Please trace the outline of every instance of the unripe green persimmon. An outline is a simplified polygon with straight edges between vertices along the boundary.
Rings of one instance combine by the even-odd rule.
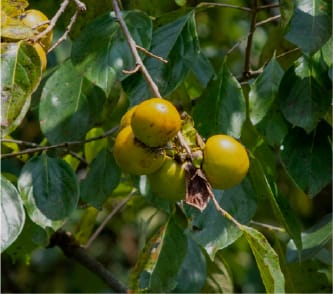
[[[165,151],[161,149],[156,149],[150,148],[146,146],[142,143],[137,140],[134,135],[130,126],[128,126],[119,131],[117,136],[115,142],[113,150],[114,157],[116,161],[120,168],[124,171],[132,174],[139,175],[149,174],[155,171],[161,167],[165,159]]]
[[[208,180],[214,189],[225,189],[230,188],[240,183],[246,175],[249,167],[249,158],[245,147],[235,139],[227,135],[220,134],[209,137],[205,145],[203,156],[203,163],[202,168]]]
[[[135,136],[142,142],[148,146],[153,147],[163,146],[171,139],[175,136],[180,129],[181,125],[181,118],[175,106],[170,102],[161,98],[151,98],[138,104],[132,115],[131,124]]]
[[[169,200],[174,201],[185,199],[186,192],[186,188],[185,171],[183,165],[177,162],[171,158],[167,156],[164,163],[160,169],[153,173],[148,176],[149,181],[152,191],[156,196],[160,198]]]

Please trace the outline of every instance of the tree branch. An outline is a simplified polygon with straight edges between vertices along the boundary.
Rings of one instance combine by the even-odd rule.
[[[29,154],[37,152],[45,151],[54,149],[63,148],[67,148],[70,146],[75,145],[79,145],[98,140],[108,136],[114,133],[118,128],[118,126],[117,126],[105,132],[104,134],[80,141],[70,141],[48,146],[42,146],[34,143],[17,140],[7,139],[1,139],[0,142],[6,142],[15,143],[23,145],[27,145],[34,146],[33,148],[29,148],[21,151],[10,153],[2,154],[0,157],[1,159],[19,156],[25,154]]]
[[[121,28],[125,36],[129,46],[132,54],[135,60],[137,66],[139,66],[139,69],[142,73],[152,93],[155,97],[160,97],[161,99],[161,95],[157,86],[150,75],[145,66],[137,50],[136,44],[131,35],[123,18],[122,18],[120,9],[117,0],[112,0],[112,3],[115,14],[119,22]]]
[[[127,293],[127,288],[120,283],[120,281],[113,276],[108,269],[105,268],[101,263],[89,256],[86,250],[78,245],[73,237],[70,233],[60,230],[53,234],[51,238],[49,247],[58,246],[63,252],[66,256],[77,261],[79,263],[88,269],[99,277],[110,287],[117,293]]]
[[[257,6],[257,0],[253,0],[253,4],[252,11],[251,19],[250,30],[248,35],[246,49],[245,54],[244,69],[243,76],[246,77],[249,75],[251,68],[251,57],[252,47],[253,35],[255,31],[256,27]]]

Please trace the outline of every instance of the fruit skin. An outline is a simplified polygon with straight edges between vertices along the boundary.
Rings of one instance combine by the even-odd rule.
[[[246,150],[243,145],[233,138],[227,135],[220,134],[209,137],[205,145],[203,153],[203,161],[202,168],[208,180],[214,189],[228,189],[240,183],[246,175],[249,167],[249,158]]]
[[[131,108],[122,116],[120,123],[120,129],[122,129],[126,127],[127,126],[131,125],[131,122],[132,116],[134,112],[137,107],[138,106],[135,106]]]
[[[47,59],[46,54],[44,50],[40,44],[38,43],[36,43],[32,45],[34,47],[38,54],[41,62],[41,65],[42,71],[45,71],[47,64]]]
[[[180,129],[181,125],[181,118],[175,106],[170,102],[161,98],[151,98],[140,103],[136,108],[132,115],[131,124],[135,136],[142,142],[148,146],[153,147],[163,146],[171,139],[175,136]]]
[[[165,151],[160,149],[153,149],[146,146],[140,142],[136,139],[130,126],[127,126],[119,132],[116,138],[113,150],[113,154],[116,161],[120,168],[124,171],[132,174],[139,175],[149,174],[155,171],[161,167],[165,159]]]
[[[41,26],[37,26],[40,24],[46,21],[48,21],[48,17],[40,11],[35,9],[29,9],[31,10],[27,10],[22,14],[21,19],[24,25],[25,25],[31,28],[36,28],[37,32],[39,33],[45,30],[48,26],[48,24],[47,24]],[[46,51],[50,48],[51,42],[52,44],[53,35],[52,31],[42,38],[39,42],[44,50]]]
[[[150,183],[151,189],[154,194],[155,195],[160,198],[169,200],[176,201],[184,199],[186,194],[186,187],[185,170],[182,164],[179,163],[167,156],[164,163],[161,168],[152,174],[148,175],[148,179]]]

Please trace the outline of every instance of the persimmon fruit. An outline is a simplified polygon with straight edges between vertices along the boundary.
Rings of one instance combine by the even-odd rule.
[[[203,161],[202,168],[208,180],[214,189],[228,189],[240,183],[246,175],[249,167],[249,158],[245,147],[234,138],[230,136],[222,134],[218,134],[210,137],[207,139],[203,153]]]
[[[165,159],[165,150],[158,148],[151,148],[145,145],[141,142],[136,139],[130,126],[127,126],[121,130],[116,137],[115,142],[113,149],[113,154],[116,162],[122,170],[131,174],[138,175],[150,174],[154,172],[161,167]]]
[[[180,129],[181,125],[181,118],[175,106],[167,100],[160,98],[152,98],[139,103],[133,113],[131,119],[131,125],[136,138],[148,146],[153,147],[163,146],[164,145],[175,136]]]

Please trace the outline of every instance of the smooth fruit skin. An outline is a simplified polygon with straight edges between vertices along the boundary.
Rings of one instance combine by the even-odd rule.
[[[25,11],[23,15],[21,17],[23,24],[31,28],[36,28],[37,32],[41,32],[45,30],[48,26],[48,24],[43,25],[39,26],[38,25],[47,21],[48,21],[48,17],[40,11],[35,9],[32,9]],[[52,42],[53,37],[53,33],[51,32],[44,37],[40,40],[41,45],[46,52],[49,48]]]
[[[163,146],[171,139],[175,136],[180,129],[181,125],[181,118],[175,106],[170,102],[161,98],[151,98],[140,103],[136,108],[132,115],[131,124],[135,136],[142,142],[148,146],[153,147]]]
[[[185,171],[182,165],[175,161],[171,158],[167,156],[164,163],[161,168],[154,173],[148,175],[148,177],[152,192],[158,197],[164,199],[175,201],[185,199],[186,191]]]
[[[47,59],[46,54],[44,50],[39,43],[35,43],[34,45],[33,43],[33,46],[37,52],[39,56],[41,63],[42,72],[43,71],[45,71],[47,64]]]
[[[203,156],[203,163],[202,168],[208,180],[214,189],[228,189],[240,183],[246,175],[249,167],[249,158],[246,150],[242,144],[230,136],[220,134],[209,137],[205,145]]]
[[[149,174],[155,171],[161,167],[165,159],[165,151],[158,149],[152,149],[146,146],[137,140],[134,135],[130,126],[127,126],[119,132],[116,138],[113,150],[113,154],[116,161],[120,168],[124,171],[132,174],[139,175]]]
[[[122,116],[120,123],[120,129],[122,129],[126,127],[127,126],[131,125],[131,122],[132,116],[134,112],[137,107],[138,106],[135,106],[131,108]]]

